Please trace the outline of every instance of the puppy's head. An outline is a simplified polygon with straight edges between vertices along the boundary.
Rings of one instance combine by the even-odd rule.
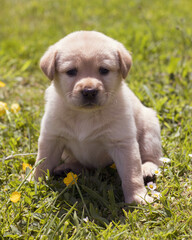
[[[104,35],[104,34],[93,31],[79,31],[68,35],[55,44],[50,47],[41,59],[40,66],[43,71],[49,79],[54,80],[53,82],[58,93],[64,98],[66,103],[73,107],[87,109],[92,109],[100,107],[104,105],[114,97],[117,90],[121,83],[122,79],[125,79],[131,66],[131,57],[129,53],[122,44]]]

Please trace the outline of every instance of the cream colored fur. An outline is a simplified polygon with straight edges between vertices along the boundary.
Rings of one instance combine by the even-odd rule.
[[[152,198],[148,196],[144,184],[143,177],[151,175],[153,170],[160,164],[159,159],[161,155],[160,128],[155,112],[152,109],[145,107],[123,81],[126,77],[131,66],[131,57],[129,53],[122,44],[100,33],[93,31],[80,31],[70,34],[49,48],[42,58],[40,64],[42,70],[52,81],[51,85],[46,92],[46,104],[44,116],[42,120],[37,161],[46,158],[46,160],[35,169],[34,175],[36,180],[44,175],[49,170],[51,174],[60,170],[69,168],[75,171],[80,171],[83,167],[92,168],[104,167],[114,162],[122,182],[122,186],[126,203],[136,202],[145,204],[145,200],[151,202]],[[98,93],[94,100],[94,104],[84,104],[85,100],[81,92],[85,89],[96,89]],[[72,69],[76,69],[78,73],[74,76],[70,76],[66,73]],[[99,69],[102,67],[110,71],[106,74],[101,74]],[[64,164],[60,165],[62,154],[65,159]]]

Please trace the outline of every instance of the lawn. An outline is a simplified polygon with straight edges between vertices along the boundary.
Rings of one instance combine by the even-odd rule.
[[[192,1],[188,0],[147,0],[143,1],[139,0],[54,0],[0,0],[0,135],[0,239],[117,239],[191,239],[192,229],[192,59]],[[35,162],[40,125],[44,110],[44,92],[50,82],[39,69],[39,60],[48,46],[54,43],[69,33],[80,29],[100,31],[120,41],[132,52],[133,66],[129,75],[126,80],[129,86],[146,106],[154,108],[157,112],[161,127],[163,156],[170,159],[169,163],[164,163],[156,182],[157,190],[161,195],[160,199],[156,198],[155,202],[145,206],[125,205],[120,180],[116,170],[110,167],[92,172],[85,172],[79,176],[76,183],[67,187],[62,178],[54,179],[48,176],[45,182],[37,183],[26,180],[27,175]],[[14,192],[19,192],[18,199],[10,198]]]

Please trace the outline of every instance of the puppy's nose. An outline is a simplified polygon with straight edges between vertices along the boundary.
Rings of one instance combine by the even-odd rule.
[[[98,93],[98,89],[92,88],[84,88],[82,91],[82,95],[86,98],[92,98],[96,97],[96,96]]]

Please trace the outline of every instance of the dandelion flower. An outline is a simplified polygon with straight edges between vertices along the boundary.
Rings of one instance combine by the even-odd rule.
[[[67,186],[71,184],[71,185],[75,184],[76,180],[77,182],[78,176],[77,175],[71,172],[70,171],[67,175],[67,177],[65,177],[63,181]]]
[[[27,168],[32,169],[32,166],[31,165],[27,163],[23,163],[22,166],[23,171],[26,171]]]
[[[11,105],[11,112],[16,113],[20,111],[20,109],[21,109],[19,104],[17,103],[15,103]]]
[[[169,163],[171,160],[169,158],[163,157],[162,158],[158,159],[164,163]]]
[[[6,112],[6,110],[8,110],[7,104],[5,102],[1,102],[0,100],[0,117],[4,115]]]
[[[15,203],[19,201],[21,197],[21,194],[18,192],[13,192],[10,197],[10,200]]]
[[[152,182],[148,182],[147,185],[148,189],[152,190],[152,191],[156,189],[156,184]]]
[[[187,155],[192,158],[192,154]]]
[[[116,169],[116,166],[114,162],[110,167],[110,168],[115,169]]]
[[[157,169],[153,170],[153,174],[157,176],[159,176],[161,173],[161,171],[158,167]]]
[[[154,191],[150,192],[152,193],[152,196],[158,199],[160,199],[161,195],[162,196],[160,192]]]
[[[6,86],[6,84],[4,82],[0,81],[0,88],[2,88]]]

